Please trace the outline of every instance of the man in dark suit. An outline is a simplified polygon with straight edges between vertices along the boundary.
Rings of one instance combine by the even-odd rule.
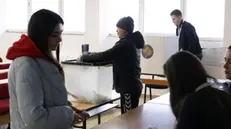
[[[203,56],[202,53],[202,49],[200,45],[199,39],[197,35],[196,31],[194,27],[191,23],[188,22],[183,20],[181,11],[177,9],[174,9],[170,14],[171,17],[173,22],[177,27],[176,30],[176,34],[179,38],[179,51],[183,50],[184,51],[188,51],[195,55],[196,56],[201,60]]]

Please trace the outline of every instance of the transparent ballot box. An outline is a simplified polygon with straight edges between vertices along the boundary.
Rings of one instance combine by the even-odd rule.
[[[63,61],[62,64],[64,70],[65,76],[65,83],[68,93],[73,97],[74,97],[76,102],[84,102],[96,104],[97,103],[101,103],[110,100],[112,96],[113,82],[112,66],[105,63],[98,64],[94,64],[79,62],[75,60],[66,60],[68,61]]]

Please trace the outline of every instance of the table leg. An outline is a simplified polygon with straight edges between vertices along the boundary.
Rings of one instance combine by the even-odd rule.
[[[101,124],[101,114],[99,114],[98,117],[98,124]]]
[[[146,100],[147,88],[145,84],[145,88],[144,99],[144,103],[146,103]]]

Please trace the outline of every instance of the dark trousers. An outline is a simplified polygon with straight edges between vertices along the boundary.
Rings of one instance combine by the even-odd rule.
[[[121,100],[121,113],[123,114],[130,110],[135,108],[138,107],[139,103],[139,99],[141,95],[142,89],[141,91],[135,92],[130,92],[120,93],[121,97],[120,102]]]

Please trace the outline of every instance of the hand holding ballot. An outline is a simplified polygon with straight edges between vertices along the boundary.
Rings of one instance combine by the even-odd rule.
[[[91,116],[84,110],[80,110],[72,106],[71,105],[72,108],[75,112],[73,123],[73,124],[77,124],[85,120]]]
[[[78,114],[85,119],[89,118],[91,116],[84,110],[80,110],[72,106],[72,109]]]
[[[80,62],[81,60],[82,55],[78,56],[76,60],[78,61],[76,62]]]

